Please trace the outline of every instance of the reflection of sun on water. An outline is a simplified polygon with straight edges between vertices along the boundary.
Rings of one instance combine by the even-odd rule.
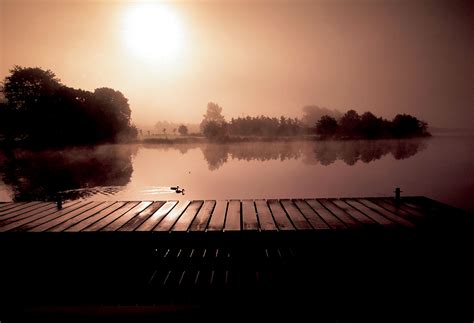
[[[163,4],[157,4],[147,3],[135,6],[128,10],[125,15],[123,33],[124,39],[129,49],[136,55],[141,58],[153,61],[169,61],[177,58],[182,52],[184,44],[184,34],[181,22],[179,18],[172,8]]]

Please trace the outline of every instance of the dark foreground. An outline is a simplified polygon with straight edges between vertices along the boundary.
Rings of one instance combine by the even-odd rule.
[[[0,322],[33,321],[61,322],[82,321],[235,321],[259,319],[269,320],[314,321],[358,319],[378,321],[438,321],[443,318],[453,320],[473,318],[473,224],[472,215],[423,197],[402,198],[400,204],[390,198],[285,200],[216,202],[212,201],[167,202],[65,203],[61,210],[51,203],[0,204],[0,287]]]

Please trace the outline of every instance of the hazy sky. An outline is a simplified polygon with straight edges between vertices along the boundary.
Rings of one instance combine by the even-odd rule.
[[[168,2],[158,6],[131,1],[52,1],[0,0],[0,77],[4,79],[12,65],[35,66],[50,69],[68,86],[90,90],[106,86],[122,91],[129,99],[135,123],[151,125],[160,120],[191,122],[200,122],[208,101],[214,101],[222,105],[227,118],[244,114],[300,116],[302,106],[313,104],[344,111],[352,107],[360,112],[369,110],[390,119],[397,113],[411,113],[435,126],[452,127],[472,127],[474,116],[474,1],[381,1],[212,1]],[[151,23],[146,20],[155,17]]]

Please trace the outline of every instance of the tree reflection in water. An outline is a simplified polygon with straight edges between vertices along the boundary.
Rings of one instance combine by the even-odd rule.
[[[44,200],[45,201],[56,200],[59,192],[62,199],[70,199],[83,198],[97,193],[112,194],[119,190],[130,181],[133,170],[132,163],[132,156],[138,148],[133,145],[106,145],[104,146],[35,152],[22,150],[18,150],[5,153],[3,161],[0,165],[0,173],[3,173],[3,182],[12,188],[14,201]],[[93,189],[100,186],[100,190]]]
[[[342,160],[346,164],[351,166],[356,164],[359,160],[365,163],[368,163],[379,159],[390,153],[397,160],[408,158],[413,156],[420,151],[426,149],[426,139],[409,139],[407,140],[364,140],[332,141],[304,142],[274,142],[264,143],[260,142],[231,144],[209,144],[200,147],[210,170],[216,170],[223,166],[229,159],[244,160],[248,161],[253,160],[261,161],[278,160],[282,161],[301,158],[305,164],[313,165],[320,164],[324,166],[330,165],[338,160]]]

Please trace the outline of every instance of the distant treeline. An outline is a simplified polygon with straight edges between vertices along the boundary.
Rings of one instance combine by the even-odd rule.
[[[104,143],[109,143],[136,138],[137,130],[130,122],[131,110],[126,97],[120,92],[110,88],[98,88],[93,92],[72,88],[62,84],[52,71],[38,68],[30,68],[15,66],[4,80],[1,90],[5,98],[0,104],[0,141],[4,144],[23,144],[37,146],[59,146]]]
[[[430,135],[427,129],[427,123],[419,120],[415,117],[405,114],[399,114],[391,121],[376,116],[369,112],[360,115],[354,110],[349,110],[339,118],[325,114],[314,124],[308,124],[308,116],[315,111],[321,111],[311,107],[305,107],[304,122],[296,118],[287,118],[283,116],[279,118],[273,118],[264,116],[232,118],[228,123],[222,114],[222,107],[215,103],[210,102],[200,126],[202,134],[208,138],[219,141],[227,141],[231,137],[249,137],[253,136],[264,137],[288,137],[305,135],[316,135],[323,139],[329,138],[344,139],[366,139],[422,137]],[[333,115],[337,115],[336,111]]]
[[[391,121],[378,117],[370,112],[366,112],[360,116],[355,110],[349,110],[338,120],[330,116],[322,116],[316,124],[314,132],[323,138],[362,139],[397,138],[406,138],[430,136],[427,127],[427,123],[419,120],[417,118],[407,114],[399,114]]]

